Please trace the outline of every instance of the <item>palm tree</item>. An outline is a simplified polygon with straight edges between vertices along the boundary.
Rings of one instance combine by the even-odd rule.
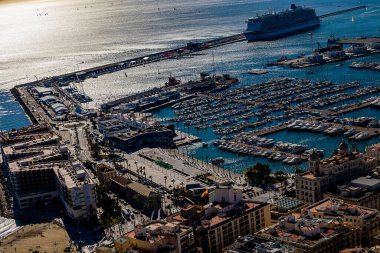
[[[173,183],[173,189],[175,185],[174,186],[175,179],[174,178],[170,181]]]
[[[153,183],[152,178],[154,177],[151,175],[150,174],[149,178],[151,182],[152,183]]]
[[[165,174],[164,179],[165,186],[166,188],[167,177]]]

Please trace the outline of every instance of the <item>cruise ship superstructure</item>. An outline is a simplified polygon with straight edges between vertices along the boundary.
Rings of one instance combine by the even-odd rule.
[[[308,30],[314,29],[320,26],[320,20],[316,13],[314,9],[310,8],[303,7],[292,4],[290,9],[282,12],[276,13],[267,14],[250,18],[246,21],[247,25],[247,29],[244,33],[248,41],[268,40],[293,34]]]

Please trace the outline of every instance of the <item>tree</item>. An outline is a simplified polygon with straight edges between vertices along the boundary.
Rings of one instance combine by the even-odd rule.
[[[245,177],[246,177],[248,182],[249,182],[253,185],[262,186],[273,182],[273,179],[270,174],[272,172],[267,164],[258,163],[252,167],[247,169],[244,173]]]
[[[305,172],[305,171],[298,167],[295,169],[295,174],[300,174]]]
[[[165,186],[166,188],[167,177],[165,174],[164,179]]]

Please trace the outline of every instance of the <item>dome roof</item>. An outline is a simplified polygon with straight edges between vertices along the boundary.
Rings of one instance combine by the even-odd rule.
[[[348,150],[348,146],[343,139],[339,146],[339,149],[343,151],[347,151]]]

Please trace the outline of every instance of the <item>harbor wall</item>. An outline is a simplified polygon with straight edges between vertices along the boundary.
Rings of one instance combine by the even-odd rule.
[[[12,94],[22,107],[25,112],[29,118],[32,124],[38,124],[38,122],[34,115],[33,114],[25,103],[21,98],[21,96],[17,88],[15,87],[10,90]]]

